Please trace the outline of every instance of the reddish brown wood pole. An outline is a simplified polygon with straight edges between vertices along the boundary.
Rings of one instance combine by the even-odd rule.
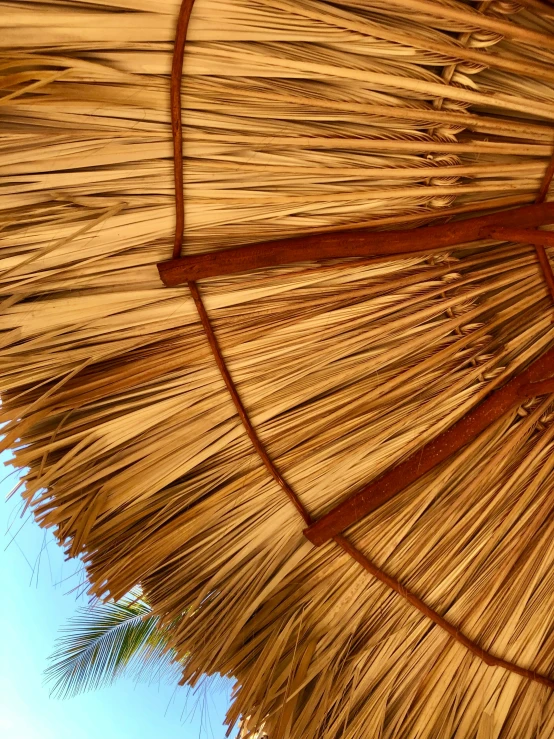
[[[509,210],[450,223],[414,229],[380,232],[364,230],[350,230],[288,238],[269,242],[261,242],[226,250],[182,257],[157,264],[161,279],[166,286],[174,287],[192,280],[247,271],[259,268],[278,266],[304,261],[315,260],[360,257],[387,257],[394,255],[436,252],[463,243],[489,237],[492,229],[511,227],[524,229],[554,222],[554,202],[524,206]]]
[[[543,275],[545,281],[547,285],[552,298],[554,301],[554,275],[545,247],[553,244],[534,240],[533,242],[535,250]],[[536,198],[534,203],[543,203],[548,192],[554,173],[554,154],[547,167]]]
[[[534,203],[540,203],[544,202],[554,175],[554,154],[550,160],[547,167],[536,198]]]
[[[406,588],[397,580],[387,574],[373,563],[346,539],[341,535],[334,536],[332,540],[354,559],[369,573],[397,593],[415,608],[445,631],[459,643],[483,661],[489,666],[499,667],[546,686],[554,690],[554,680],[540,674],[532,670],[527,669],[497,657],[481,647],[466,636],[442,616],[428,606],[418,597]]]
[[[532,228],[525,228],[509,226],[496,226],[489,229],[488,235],[495,239],[527,244],[538,246],[543,246],[554,247],[554,231],[543,231]]]
[[[252,424],[229,372],[219,346],[208,315],[202,300],[198,287],[195,282],[190,282],[188,286],[190,290],[213,355],[220,372],[230,394],[238,414],[249,437],[257,453],[274,480],[278,483],[304,520],[309,525],[313,520],[296,494],[284,479],[275,466],[263,444],[259,438]]]
[[[493,422],[498,419],[511,408],[524,400],[549,391],[554,381],[554,349],[551,349],[500,389],[493,392],[455,424],[402,462],[359,490],[304,530],[306,537],[318,547],[389,500],[436,466],[474,439]]]
[[[181,106],[181,86],[185,44],[190,17],[195,0],[183,0],[178,18],[173,53],[170,89],[170,105],[174,159],[174,180],[176,215],[176,220],[173,253],[173,259],[180,257],[182,249],[184,226],[184,196],[183,173],[182,129]]]

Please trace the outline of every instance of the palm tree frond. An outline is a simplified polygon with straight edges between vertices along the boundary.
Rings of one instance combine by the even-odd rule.
[[[115,603],[109,603],[81,609],[62,631],[63,635],[58,639],[56,651],[50,656],[50,664],[45,673],[46,681],[52,684],[51,694],[57,697],[69,697],[110,684],[124,673],[138,679],[159,680],[178,679],[182,668],[175,660],[174,652],[168,648],[169,627],[160,627],[158,616],[152,616],[150,606],[141,600],[129,596]]]

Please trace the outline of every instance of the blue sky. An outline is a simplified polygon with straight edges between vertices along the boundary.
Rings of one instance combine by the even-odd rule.
[[[59,630],[78,608],[87,604],[86,596],[79,597],[72,591],[82,580],[75,562],[65,562],[63,553],[49,533],[45,534],[30,517],[19,518],[20,502],[16,497],[4,503],[17,478],[12,474],[0,483],[0,522],[3,540],[0,571],[4,606],[0,612],[1,645],[0,664],[0,694],[3,698],[0,713],[0,736],[4,739],[155,739],[224,739],[226,728],[222,724],[229,701],[231,683],[226,681],[199,695],[186,688],[176,688],[171,685],[149,686],[122,679],[112,686],[67,700],[50,699],[48,689],[43,683],[43,673]],[[0,479],[13,469],[0,465]],[[3,454],[0,459],[3,463],[10,455]]]

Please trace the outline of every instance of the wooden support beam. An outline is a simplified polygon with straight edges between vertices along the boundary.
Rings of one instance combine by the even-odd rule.
[[[305,535],[315,546],[320,546],[385,503],[429,471],[473,440],[492,423],[513,407],[527,399],[554,391],[554,348],[545,353],[525,370],[514,377],[501,388],[493,392],[454,425],[411,455],[408,459],[385,472],[378,478],[363,487],[304,530]]]
[[[543,275],[553,301],[554,301],[554,273],[544,246],[551,244],[538,243],[534,242],[534,247]],[[547,166],[537,195],[535,199],[535,203],[543,203],[548,193],[554,174],[554,154],[550,160]]]
[[[543,231],[532,228],[524,228],[508,226],[497,226],[490,228],[488,234],[495,239],[509,241],[526,244],[550,247],[554,247],[554,231]]]
[[[181,111],[182,107],[181,90],[182,73],[188,26],[195,0],[183,0],[179,12],[174,43],[170,88],[170,103],[173,147],[174,187],[176,210],[176,217],[173,252],[173,259],[181,256],[184,232],[184,191],[183,168],[182,124]]]
[[[540,265],[544,280],[547,286],[552,299],[554,302],[554,275],[545,247],[554,247],[554,232],[506,226],[490,228],[490,236],[496,239],[528,244],[533,245]]]
[[[454,222],[417,229],[390,231],[349,230],[329,233],[309,235],[247,245],[226,250],[186,256],[157,264],[163,284],[173,287],[203,278],[237,273],[259,268],[279,266],[303,261],[358,257],[376,257],[387,258],[393,255],[410,255],[416,253],[429,253],[448,249],[459,244],[488,238],[492,228],[511,227],[522,229],[554,223],[554,202],[529,205],[495,213]]]

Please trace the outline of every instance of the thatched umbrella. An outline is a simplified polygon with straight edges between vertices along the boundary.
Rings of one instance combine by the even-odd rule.
[[[314,737],[553,737],[554,733],[553,503],[554,471],[554,281],[545,247],[553,244],[554,203],[544,202],[552,174],[554,99],[554,8],[543,0],[371,0],[332,4],[311,0],[197,0],[187,33],[190,2],[159,1],[105,0],[15,3],[1,1],[7,30],[2,34],[4,218],[2,261],[2,412],[5,440],[23,474],[23,493],[41,526],[52,527],[71,556],[83,556],[94,596],[119,599],[140,583],[161,623],[171,625],[170,650],[185,663],[184,682],[217,672],[238,680],[228,723],[242,722],[243,736]]]

